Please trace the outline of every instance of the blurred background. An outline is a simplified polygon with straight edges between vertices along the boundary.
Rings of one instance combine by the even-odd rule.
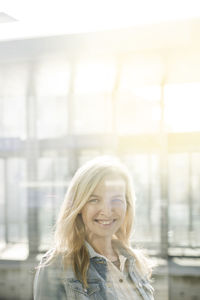
[[[52,246],[52,228],[69,182],[77,168],[86,161],[98,155],[109,154],[118,155],[132,173],[137,199],[135,229],[133,245],[143,246],[158,264],[154,272],[155,299],[185,299],[200,300],[200,116],[200,1],[83,1],[13,1],[7,0],[0,3],[0,300],[31,300],[34,269],[43,253]]]

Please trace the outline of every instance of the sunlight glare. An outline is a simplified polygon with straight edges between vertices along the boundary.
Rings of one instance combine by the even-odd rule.
[[[87,32],[93,32],[101,30],[123,28],[147,24],[152,24],[190,18],[200,17],[200,5],[198,0],[185,0],[181,1],[177,0],[170,0],[166,1],[154,0],[149,1],[145,0],[137,1],[127,0],[111,1],[101,0],[103,1],[87,0],[83,1],[79,0],[68,1],[62,0],[52,1],[42,0],[44,1],[36,0],[35,1],[29,0],[2,0],[1,6],[1,10],[19,21],[14,24],[1,24],[0,39],[8,39],[10,38],[59,34],[63,34]]]
[[[77,73],[75,81],[75,93],[78,94],[82,93],[105,92],[111,92],[113,88],[115,76],[115,67],[114,63],[110,62],[111,63],[101,62],[83,62],[78,65],[77,69]]]
[[[164,90],[165,106],[165,123],[167,131],[176,132],[185,132],[200,131],[200,120],[199,116],[200,108],[200,83],[186,83],[184,84],[167,84]]]

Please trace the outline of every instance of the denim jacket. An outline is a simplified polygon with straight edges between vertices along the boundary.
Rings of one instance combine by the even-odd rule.
[[[64,270],[61,256],[59,256],[49,265],[38,269],[35,276],[34,283],[34,300],[89,300],[87,299],[96,300],[124,300],[122,299],[117,299],[115,294],[107,296],[106,276],[107,270],[107,261],[101,256],[90,257],[90,263],[88,273],[88,288],[84,289],[81,282],[77,279],[71,266]],[[135,284],[143,300],[153,300],[153,288],[147,279],[141,277],[137,271],[135,264],[135,259],[124,249],[120,252],[127,257],[129,265],[128,271],[131,279]]]

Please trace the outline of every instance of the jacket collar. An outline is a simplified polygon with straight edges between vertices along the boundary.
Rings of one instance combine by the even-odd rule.
[[[120,241],[116,240],[113,240],[112,242],[115,248],[119,254],[120,255],[125,256],[128,260],[132,260],[134,263],[135,261],[134,257],[130,254],[128,252],[122,245]],[[92,246],[86,241],[85,240],[85,244],[87,248],[89,253],[90,259],[96,257],[100,258],[105,260],[106,258],[102,255],[96,252]]]

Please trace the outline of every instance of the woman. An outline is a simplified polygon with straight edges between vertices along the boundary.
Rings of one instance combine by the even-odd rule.
[[[134,215],[134,202],[135,198],[132,186],[131,178],[126,167],[113,157],[100,157],[88,162],[79,169],[72,179],[59,213],[55,230],[55,247],[44,256],[36,272],[34,283],[34,300],[56,299],[81,300],[92,299],[101,300],[144,299],[146,300],[153,299],[153,289],[149,282],[151,271],[150,261],[138,250],[131,249],[130,244],[130,239],[132,231]]]

